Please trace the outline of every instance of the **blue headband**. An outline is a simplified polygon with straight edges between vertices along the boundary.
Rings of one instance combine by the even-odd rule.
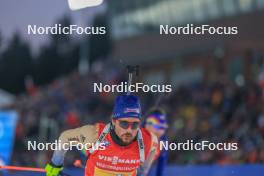
[[[121,95],[116,98],[113,112],[112,117],[113,119],[126,118],[137,118],[141,119],[142,115],[141,114],[141,110],[140,101],[138,97],[133,95]]]

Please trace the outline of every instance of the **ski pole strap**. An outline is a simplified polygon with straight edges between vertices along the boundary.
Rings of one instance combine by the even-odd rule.
[[[104,128],[100,135],[98,139],[95,143],[94,147],[92,147],[89,151],[90,154],[94,153],[95,150],[98,149],[98,148],[105,138],[106,136],[109,132],[110,131],[111,123],[108,123]]]
[[[140,159],[140,163],[143,164],[145,160],[145,156],[144,143],[141,130],[139,129],[137,136],[137,140],[139,148]]]

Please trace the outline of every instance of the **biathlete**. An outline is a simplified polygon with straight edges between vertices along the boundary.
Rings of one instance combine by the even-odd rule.
[[[146,119],[144,125],[145,129],[154,134],[157,136],[159,141],[166,141],[168,140],[165,134],[166,131],[168,127],[168,124],[166,118],[166,113],[163,109],[159,108],[152,108],[146,115]],[[157,150],[158,152],[156,161],[151,168],[152,173],[156,175],[154,176],[163,176],[165,167],[167,165],[168,159],[168,152],[164,150]]]
[[[120,95],[116,99],[110,123],[106,124],[100,123],[93,125],[86,125],[78,128],[65,131],[60,135],[59,140],[63,144],[69,144],[73,141],[78,142],[83,144],[92,143],[96,146],[101,146],[102,143],[105,150],[96,150],[92,148],[86,152],[87,159],[85,167],[85,176],[137,176],[146,175],[155,157],[158,150],[158,141],[156,136],[145,129],[140,127],[142,117],[139,97],[132,95]],[[63,167],[64,156],[66,155],[67,150],[62,149],[54,151],[51,162],[45,166],[46,176],[58,176]]]

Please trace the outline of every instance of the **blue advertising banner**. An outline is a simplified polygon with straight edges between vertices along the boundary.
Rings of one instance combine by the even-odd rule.
[[[250,165],[244,164],[246,165],[229,165],[225,166],[213,165],[195,165],[183,166],[171,165],[166,168],[164,174],[164,176],[263,176],[264,170],[264,165],[262,164],[255,164]],[[45,173],[31,172],[25,172],[21,171],[19,172],[15,172],[7,174],[6,176],[19,176],[23,175],[24,176],[45,176]],[[84,176],[84,170],[81,169],[67,168],[63,170],[67,175],[72,176]],[[147,176],[158,176],[152,172]]]
[[[0,165],[8,165],[10,161],[11,153],[12,153],[13,145],[15,134],[16,125],[18,117],[17,113],[14,111],[0,111]]]
[[[183,166],[171,165],[166,167],[164,174],[166,176],[262,176],[264,172],[264,164],[244,164],[242,165],[227,165],[223,166],[217,165],[191,165]],[[156,176],[153,172],[149,175],[152,176]]]

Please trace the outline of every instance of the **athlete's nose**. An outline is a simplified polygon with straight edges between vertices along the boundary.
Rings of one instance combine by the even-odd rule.
[[[132,129],[130,125],[126,130],[128,133],[132,133]]]

